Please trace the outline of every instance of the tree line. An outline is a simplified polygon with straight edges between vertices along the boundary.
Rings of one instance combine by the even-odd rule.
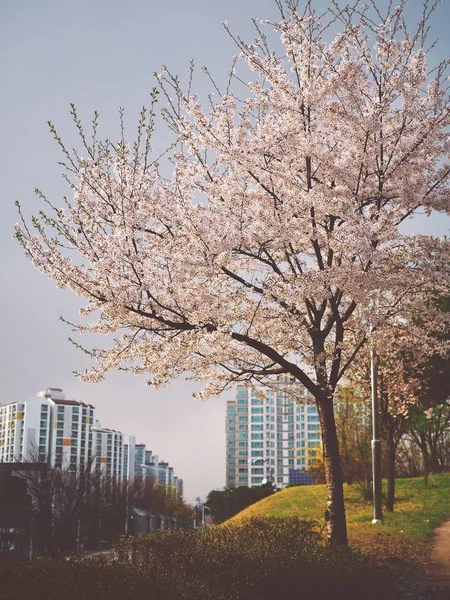
[[[74,468],[53,469],[43,463],[35,463],[36,469],[17,471],[15,476],[3,475],[0,488],[0,549],[4,552],[14,551],[19,554],[32,555],[43,555],[58,551],[80,551],[111,546],[120,536],[132,532],[132,508],[139,507],[160,515],[173,516],[187,520],[191,518],[192,509],[178,497],[174,488],[158,484],[150,477],[136,477],[130,482],[107,478],[93,467],[92,459]]]

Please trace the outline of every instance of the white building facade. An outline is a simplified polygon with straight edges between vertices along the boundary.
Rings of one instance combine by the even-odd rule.
[[[156,483],[175,491],[177,498],[183,498],[183,480],[175,476],[173,467],[146,448],[144,444],[135,444],[135,436],[119,431],[102,427],[95,414],[95,406],[79,401],[67,399],[61,388],[48,388],[34,397],[0,406],[0,462],[47,462],[51,467],[75,470],[83,465],[92,467],[107,479],[119,481],[131,480],[136,476],[153,479]]]
[[[114,479],[118,481],[133,480],[135,473],[135,465],[134,461],[135,445],[135,440],[134,436],[115,430],[103,428],[97,420],[93,428],[94,441],[93,446],[95,450],[95,460],[96,470],[101,473],[108,480]]]
[[[53,402],[47,398],[32,398],[21,401],[0,406],[0,462],[15,462],[45,460],[50,456],[54,449],[52,436]]]
[[[236,391],[236,399],[227,403],[226,426],[227,451],[226,466],[226,483],[228,487],[260,485],[269,481],[281,488],[292,483],[308,467],[320,443],[319,420],[317,409],[311,397],[305,389],[296,382],[286,380],[279,389],[262,386],[253,387],[238,385]]]
[[[178,500],[183,497],[183,480],[175,475],[173,467],[167,462],[160,460],[160,456],[153,454],[152,450],[147,450],[144,444],[135,444],[135,455],[134,465],[136,476],[152,480],[156,485],[160,485],[165,487],[173,492]]]

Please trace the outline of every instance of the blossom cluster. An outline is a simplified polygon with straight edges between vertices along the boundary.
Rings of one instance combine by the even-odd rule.
[[[196,96],[185,94],[174,84],[177,100],[165,107],[167,118],[180,137],[169,181],[161,176],[145,152],[139,158],[127,144],[106,144],[83,160],[75,157],[70,204],[34,220],[34,233],[23,221],[16,234],[35,266],[62,287],[69,287],[89,302],[83,314],[99,317],[77,330],[114,335],[112,347],[91,351],[99,366],[82,374],[85,381],[98,381],[111,369],[119,367],[150,375],[152,384],[159,386],[187,371],[193,379],[210,382],[201,397],[217,394],[235,381],[267,381],[285,373],[300,380],[313,395],[331,394],[369,338],[378,341],[395,327],[407,323],[411,333],[418,317],[430,309],[428,299],[448,290],[449,241],[401,234],[398,227],[418,209],[449,211],[449,136],[450,114],[441,69],[433,82],[428,79],[427,55],[416,37],[399,40],[389,19],[379,25],[373,47],[363,21],[356,25],[349,22],[329,45],[322,40],[320,20],[313,14],[300,20],[295,13],[275,26],[284,49],[282,60],[266,47],[266,39],[242,47],[238,62],[250,68],[249,97],[241,102],[229,90],[207,111]],[[159,79],[163,90],[169,77],[165,72]]]

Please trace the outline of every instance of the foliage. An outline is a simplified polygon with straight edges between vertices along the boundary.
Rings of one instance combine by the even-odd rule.
[[[345,482],[349,484],[354,484],[355,488],[359,490],[362,498],[366,500],[371,499],[372,489],[371,435],[371,420],[367,403],[349,387],[342,387],[339,391],[338,399],[336,403],[336,422],[341,456],[343,477]]]
[[[161,532],[121,541],[117,549],[117,561],[44,559],[28,563],[0,563],[1,600],[24,597],[54,600],[59,598],[93,600],[132,598],[139,600],[270,600],[276,596],[288,600],[328,600],[347,597],[369,600],[400,600],[415,583],[410,573],[402,572],[403,564],[392,567],[387,564],[376,563],[359,552],[348,549],[334,551],[322,542],[320,528],[314,523],[296,518],[282,519],[252,519],[239,527],[233,526],[203,529],[198,531],[177,531]]]
[[[222,490],[214,490],[210,491],[206,499],[206,503],[210,510],[210,514],[215,523],[220,523],[230,518],[244,509],[248,506],[274,493],[276,489],[272,483],[267,483],[262,485],[250,487],[246,486],[241,486],[234,488],[225,488]]]
[[[307,461],[308,467],[307,465],[306,471],[312,478],[313,482],[317,484],[321,484],[326,482],[325,469],[324,459],[323,452],[323,448],[321,444],[319,444],[313,447],[308,447],[304,448],[305,456],[308,462]]]
[[[450,453],[450,441],[448,432],[450,425],[450,382],[449,353],[435,352],[429,355],[416,370],[415,376],[419,378],[420,384],[417,390],[418,401],[410,410],[411,418],[409,424],[409,440],[418,446],[422,454],[422,461],[426,479],[429,472],[436,472],[449,467]],[[446,295],[434,299],[433,303],[440,312],[450,314],[450,297]],[[443,331],[430,332],[432,336],[443,343],[450,344],[450,325]]]
[[[126,532],[127,513],[132,506],[142,508],[165,515],[189,519],[192,509],[176,496],[176,490],[155,484],[151,478],[136,478],[131,482],[121,482],[103,477],[90,460],[86,464],[60,469],[52,469],[45,463],[38,463],[39,470],[22,470],[20,477],[6,477],[1,479],[0,496],[0,534],[7,533],[14,527],[14,536],[0,535],[0,551],[8,551],[14,538],[15,551],[21,554],[29,555],[30,538],[33,540],[33,555],[42,555],[57,551],[70,551],[79,548],[100,548],[104,543],[111,544]]]

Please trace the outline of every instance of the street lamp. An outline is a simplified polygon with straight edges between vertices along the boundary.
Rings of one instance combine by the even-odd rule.
[[[203,527],[205,524],[205,509],[208,509],[210,512],[210,507],[204,503],[200,503],[200,497],[196,498],[197,503],[194,509],[194,529],[197,529],[197,514],[198,508],[201,508],[201,526]]]
[[[164,468],[166,467],[161,467],[154,465],[141,464],[140,467],[142,468],[146,468],[158,471],[162,471],[166,473],[168,472],[168,469]],[[163,486],[167,486],[169,484],[161,484],[158,480],[155,484]]]
[[[207,505],[203,503],[202,506],[202,526],[206,525],[205,524],[205,509],[211,510],[209,509],[211,508]]]
[[[382,522],[382,501],[381,478],[381,446],[379,436],[378,396],[377,373],[377,356],[373,344],[370,351],[371,367],[371,400],[372,422],[372,439],[371,443],[372,453],[372,468],[373,490],[373,516],[372,523],[377,524]]]
[[[266,463],[270,462],[271,458],[251,458],[247,460],[249,464],[256,464],[262,462],[263,464],[263,470],[265,471],[265,475],[262,481],[262,485],[266,484],[268,481],[267,474],[267,470]],[[273,475],[273,471],[271,468],[270,473],[270,478],[271,479],[273,484],[273,480],[272,473]]]

